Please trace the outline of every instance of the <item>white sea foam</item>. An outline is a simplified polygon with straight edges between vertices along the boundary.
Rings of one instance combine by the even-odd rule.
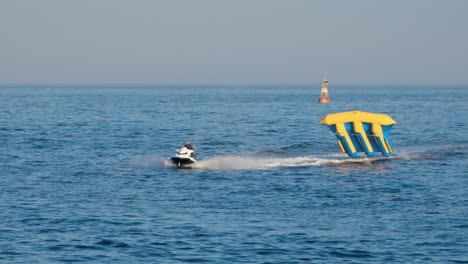
[[[140,155],[136,157],[130,162],[128,166],[132,168],[147,169],[162,169],[166,168],[175,167],[174,166],[169,160],[162,157],[160,157]]]
[[[433,149],[419,148],[403,148],[399,151],[394,153],[391,157],[384,157],[377,154],[376,157],[349,158],[345,153],[334,153],[323,155],[316,155],[297,157],[270,157],[251,155],[227,155],[217,156],[201,160],[191,166],[192,169],[201,170],[264,170],[291,167],[323,166],[360,165],[366,165],[381,161],[396,160],[415,160],[438,159],[448,154],[452,149],[446,150],[446,149],[434,151]],[[145,169],[158,169],[175,168],[168,158],[141,155],[136,157],[130,162],[129,167]],[[466,148],[466,146],[457,146],[457,148]]]
[[[194,169],[219,170],[244,170],[267,169],[273,169],[285,167],[319,166],[349,163],[364,163],[382,159],[380,158],[347,158],[323,157],[312,156],[302,157],[276,158],[270,158],[251,156],[227,155],[229,156],[219,156],[200,161],[193,166]]]

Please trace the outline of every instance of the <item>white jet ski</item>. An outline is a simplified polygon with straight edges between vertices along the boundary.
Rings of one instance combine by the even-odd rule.
[[[175,157],[171,157],[171,160],[177,168],[188,168],[192,167],[189,165],[196,163],[196,158],[194,152],[194,150],[186,148],[185,146],[178,149],[177,150]]]

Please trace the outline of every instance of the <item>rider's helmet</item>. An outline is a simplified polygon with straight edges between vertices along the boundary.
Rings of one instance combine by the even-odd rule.
[[[189,141],[185,141],[185,145],[184,143],[185,147],[186,147],[190,146],[190,142]]]

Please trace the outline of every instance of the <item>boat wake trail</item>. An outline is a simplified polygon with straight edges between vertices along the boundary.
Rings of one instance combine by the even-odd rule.
[[[323,157],[313,156],[299,157],[277,158],[270,158],[251,156],[240,156],[236,155],[228,156],[220,156],[200,161],[192,167],[195,169],[218,170],[263,170],[293,167],[324,166],[351,163],[355,164],[372,162],[389,158],[353,158],[355,159],[345,158],[348,156],[340,153],[338,157]]]
[[[459,145],[430,146],[406,147],[399,148],[399,151],[395,153],[393,159],[406,160],[437,160],[442,159],[446,157],[464,155],[468,154],[468,145],[463,145],[461,144]]]
[[[380,160],[379,158],[356,158],[350,159],[346,154],[336,154],[336,158],[329,154],[328,157],[323,157],[309,156],[305,157],[271,158],[255,156],[239,155],[229,155],[217,156],[203,160],[201,160],[191,166],[192,169],[201,170],[266,170],[290,167],[322,166],[331,165],[336,165],[350,163],[354,164],[365,163]],[[159,169],[176,168],[176,166],[168,159],[160,157],[148,156],[137,156],[128,164],[128,168],[158,170]]]
[[[136,157],[129,163],[128,167],[132,168],[141,169],[161,169],[175,167],[168,159],[162,157],[158,157],[141,155]]]
[[[191,166],[192,169],[199,170],[266,170],[296,167],[325,166],[353,166],[357,167],[369,165],[378,165],[395,160],[438,160],[455,155],[466,155],[468,152],[467,146],[461,145],[456,146],[446,146],[442,148],[426,147],[413,147],[401,148],[390,157],[386,157],[378,155],[374,157],[350,158],[345,153],[321,154],[314,154],[306,156],[290,157],[265,157],[265,155],[225,155],[212,157],[207,159],[201,160]],[[168,159],[160,157],[148,156],[138,156],[132,160],[128,167],[143,169],[158,169],[175,168],[175,165]]]
[[[349,156],[343,153],[294,157],[270,157],[251,155],[253,156],[233,155],[219,156],[200,161],[191,168],[195,169],[218,170],[263,170],[284,168],[293,167],[326,166],[344,166],[380,165],[383,163],[393,160],[438,160],[455,155],[463,155],[467,154],[467,146],[449,146],[442,148],[405,148],[389,157],[378,155],[375,157],[349,158]]]

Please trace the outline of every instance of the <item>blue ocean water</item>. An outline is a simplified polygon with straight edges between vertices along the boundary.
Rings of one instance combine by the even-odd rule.
[[[0,263],[359,263],[468,263],[468,188],[467,86],[351,86],[329,84],[331,104],[317,104],[320,86],[279,85],[235,86],[207,85],[159,86],[62,86],[58,85],[0,86],[0,92],[0,252]],[[394,156],[352,159],[340,152],[333,133],[319,122],[326,114],[351,110],[386,113],[397,121],[391,133]],[[185,140],[191,140],[201,162],[192,170],[178,170],[168,164],[168,159]]]

